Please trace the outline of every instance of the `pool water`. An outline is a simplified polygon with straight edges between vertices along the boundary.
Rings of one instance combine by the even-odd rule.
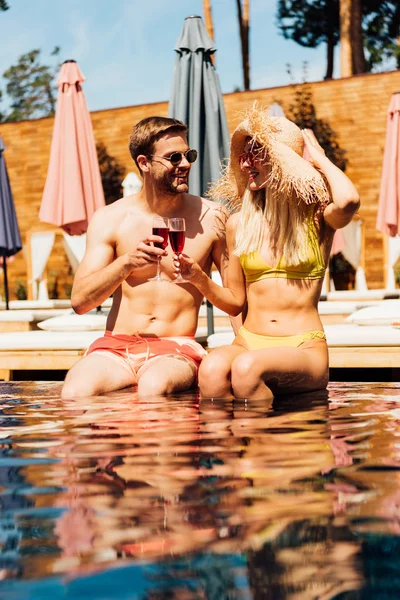
[[[133,392],[122,392],[106,397],[72,401],[60,400],[60,384],[24,382],[0,384],[0,596],[1,600],[50,599],[213,599],[373,599],[400,598],[400,383],[331,384],[327,392],[299,395],[273,402],[272,407],[261,401],[200,400],[195,393],[159,400],[139,400]]]

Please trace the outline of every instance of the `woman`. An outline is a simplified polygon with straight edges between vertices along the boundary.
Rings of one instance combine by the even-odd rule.
[[[229,200],[229,206],[237,210],[227,221],[227,240],[229,259],[223,288],[214,283],[191,258],[178,255],[184,277],[196,286],[212,304],[231,315],[242,313],[247,298],[247,314],[232,345],[216,349],[203,361],[199,374],[200,391],[204,397],[270,398],[277,394],[324,389],[328,382],[328,349],[317,307],[335,230],[348,225],[359,206],[358,193],[351,181],[326,156],[312,134],[300,130],[295,124],[283,117],[270,117],[266,111],[253,107],[232,135],[230,159],[225,175],[211,192],[214,199]],[[310,160],[303,160],[304,144]]]

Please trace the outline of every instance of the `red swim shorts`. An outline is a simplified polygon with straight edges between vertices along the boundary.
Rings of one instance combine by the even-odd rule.
[[[141,370],[146,367],[159,357],[167,355],[171,356],[175,355],[183,357],[193,363],[197,371],[202,360],[207,354],[206,350],[196,341],[194,337],[187,336],[171,337],[148,337],[138,334],[131,336],[130,335],[114,334],[110,331],[106,331],[104,336],[94,341],[86,351],[85,356],[96,353],[102,354],[117,362],[135,376],[136,381]]]

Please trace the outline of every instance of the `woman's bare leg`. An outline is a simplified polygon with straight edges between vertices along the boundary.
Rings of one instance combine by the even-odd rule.
[[[229,346],[223,346],[214,350],[202,361],[199,371],[199,383],[201,396],[205,398],[232,398],[233,396],[231,385],[231,367],[235,358],[247,351],[242,346],[234,345]]]
[[[326,342],[318,339],[306,342],[297,348],[286,347],[270,348],[249,351],[236,357],[232,365],[232,388],[236,398],[263,399],[271,399],[272,395],[310,391],[325,388],[328,382],[328,352]]]

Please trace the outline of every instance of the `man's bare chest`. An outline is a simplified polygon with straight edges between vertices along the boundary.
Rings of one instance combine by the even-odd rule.
[[[117,234],[115,242],[115,253],[116,257],[129,253],[133,253],[140,252],[144,245],[154,245],[150,238],[153,234],[153,226],[152,219],[140,219],[130,225],[126,224],[120,228]],[[192,223],[188,222],[183,236],[184,242],[183,253],[187,254],[202,266],[206,264],[211,254],[213,246],[215,235],[211,227],[208,229],[198,223]],[[168,256],[163,261],[172,262],[173,247],[172,233],[168,235],[168,242],[166,249]]]

